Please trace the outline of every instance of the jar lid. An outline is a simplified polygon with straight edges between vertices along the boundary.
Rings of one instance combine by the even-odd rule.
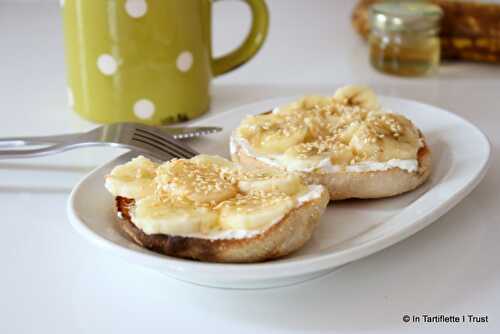
[[[422,1],[405,1],[401,2],[388,1],[375,4],[371,7],[371,22],[372,28],[387,31],[423,31],[427,30],[438,29],[440,20],[443,15],[442,9],[438,6]]]

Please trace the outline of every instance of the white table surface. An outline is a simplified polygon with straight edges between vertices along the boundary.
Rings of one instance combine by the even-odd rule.
[[[409,239],[320,279],[287,288],[253,291],[223,290],[193,286],[123,262],[97,249],[77,234],[68,223],[65,210],[66,200],[73,185],[91,169],[116,155],[117,151],[90,149],[40,159],[21,161],[0,161],[0,209],[2,213],[0,241],[0,333],[131,333],[186,330],[206,333],[335,332],[399,332],[403,329],[426,332],[449,330],[500,332],[500,207],[498,198],[500,181],[498,148],[500,144],[500,66],[473,64],[445,64],[437,77],[417,79],[400,79],[375,73],[367,63],[367,48],[351,29],[349,15],[352,2],[340,0],[270,0],[272,22],[269,38],[264,48],[251,63],[237,71],[214,81],[212,114],[263,98],[319,91],[331,91],[340,84],[353,82],[371,84],[380,93],[419,100],[448,109],[472,121],[489,136],[493,147],[491,167],[484,180],[464,201],[432,225]],[[90,126],[70,112],[66,104],[61,23],[57,1],[2,1],[0,7],[0,136],[48,134],[81,130]],[[215,5],[215,50],[220,53],[236,45],[248,26],[247,12],[242,4],[230,2]],[[488,324],[404,324],[403,314],[488,315]]]

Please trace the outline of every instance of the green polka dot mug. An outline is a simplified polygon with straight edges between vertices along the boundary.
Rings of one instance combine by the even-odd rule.
[[[249,5],[253,18],[252,26],[246,38],[239,48],[219,58],[213,58],[211,50],[211,7],[214,0],[61,0],[63,14],[68,82],[68,96],[70,104],[78,114],[89,120],[100,123],[128,121],[155,124],[164,124],[191,119],[205,112],[209,106],[209,90],[211,78],[230,71],[245,63],[257,53],[266,38],[269,19],[265,0],[241,0]]]

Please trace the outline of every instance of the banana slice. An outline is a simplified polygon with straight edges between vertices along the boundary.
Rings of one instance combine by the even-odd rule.
[[[269,154],[282,153],[289,147],[301,142],[307,134],[308,128],[301,120],[293,117],[288,117],[277,114],[268,114],[266,115],[252,116],[245,119],[239,129],[240,135],[249,141],[252,147],[259,153]]]
[[[208,166],[213,165],[219,167],[223,169],[234,170],[236,170],[235,164],[228,160],[218,156],[217,156],[201,154],[197,156],[196,156],[191,159],[190,160],[195,163]]]
[[[316,169],[323,159],[324,160],[328,158],[326,155],[306,156],[296,154],[293,150],[286,152],[282,155],[277,158],[277,160],[281,165],[286,166],[288,171],[298,171],[296,172],[304,171],[308,171]]]
[[[352,85],[347,86],[337,89],[334,95],[334,99],[340,103],[349,106],[358,106],[362,108],[369,109],[378,109],[379,107],[378,99],[376,95],[370,88],[364,86]]]
[[[262,152],[269,153],[280,153],[284,152],[287,148],[303,141],[303,140],[307,134],[307,127],[303,123],[295,122],[291,122],[286,126],[284,126],[274,131],[266,131],[260,135],[260,147]]]
[[[311,142],[297,145],[287,150],[284,155],[285,161],[287,166],[295,170],[302,170],[317,167],[320,162],[326,159],[335,165],[339,165],[348,164],[354,156],[351,148],[339,140],[338,136],[334,136],[321,139]]]
[[[273,193],[253,192],[248,194],[238,194],[236,197],[221,203],[215,208],[220,211],[219,220],[219,224],[223,229],[236,230],[251,230],[258,229],[264,226],[269,225],[277,221],[287,214],[294,206],[294,200],[288,195],[284,193]]]
[[[332,104],[332,99],[328,97],[317,95],[309,95],[311,96],[306,96],[301,99],[299,103],[300,107],[307,110],[308,109],[319,109],[331,106]]]
[[[174,160],[160,166],[157,170],[157,183],[161,186],[161,191],[170,193],[180,198],[186,198],[197,203],[211,203],[216,204],[231,197],[235,196],[237,189],[236,185],[228,178],[225,177],[225,172],[214,165],[208,164],[197,163],[191,160]]]
[[[387,161],[393,159],[406,159],[410,160],[414,159],[418,152],[419,147],[409,143],[405,143],[399,140],[389,137],[382,139],[382,148],[381,161]]]
[[[381,160],[386,161],[392,159],[415,159],[416,156],[420,147],[420,135],[418,131],[408,119],[401,115],[386,113],[372,113],[368,115],[367,119],[373,127],[379,140],[379,144],[381,147]]]
[[[242,193],[259,192],[282,192],[291,195],[298,193],[304,186],[301,179],[298,175],[291,173],[284,173],[281,170],[272,168],[265,168],[267,169],[249,170],[242,170],[239,175],[238,187]]]
[[[380,139],[375,131],[372,126],[365,124],[361,124],[358,128],[354,133],[351,139],[350,144],[356,154],[356,159],[362,161],[362,160],[375,161],[379,161],[381,153],[381,148],[379,144]]]
[[[127,163],[122,165],[116,166],[106,178],[105,185],[109,192],[115,196],[119,196],[132,199],[139,199],[149,195],[155,191],[155,184],[154,179],[156,175],[156,169],[159,165],[142,156],[138,156]]]
[[[344,144],[341,142],[337,142],[332,148],[330,152],[330,160],[333,165],[347,165],[351,162],[354,157],[354,153],[352,149],[349,145]]]
[[[216,227],[218,216],[216,212],[205,207],[194,207],[189,203],[184,201],[161,198],[154,196],[150,196],[136,201],[134,208],[131,213],[134,224],[147,234],[189,235],[195,233],[206,233]]]

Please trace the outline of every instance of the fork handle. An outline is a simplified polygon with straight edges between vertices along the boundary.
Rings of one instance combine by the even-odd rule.
[[[0,160],[7,159],[29,158],[46,156],[51,154],[58,153],[66,151],[85,146],[89,146],[81,143],[75,143],[73,144],[58,144],[42,148],[35,149],[17,150],[4,150],[0,151]]]
[[[83,135],[83,133],[78,133],[74,134],[68,134],[60,135],[44,136],[24,137],[20,137],[0,138],[0,147],[16,147],[30,145],[39,145],[60,144],[74,140],[74,139]]]

